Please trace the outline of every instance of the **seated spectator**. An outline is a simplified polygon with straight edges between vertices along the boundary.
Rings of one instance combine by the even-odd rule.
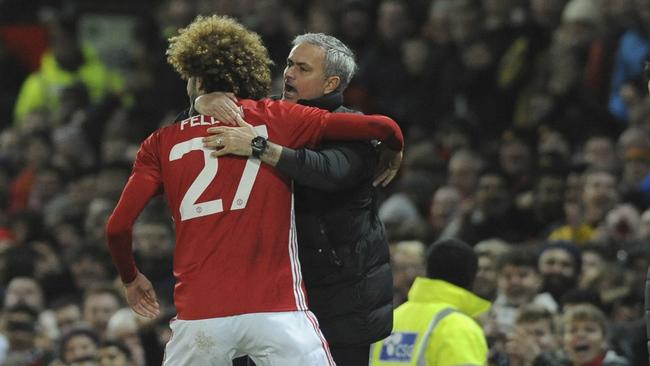
[[[394,306],[396,306],[406,301],[408,292],[416,277],[425,275],[425,247],[423,243],[418,241],[402,241],[395,244],[391,245],[391,266],[393,273]]]
[[[108,323],[112,316],[120,309],[124,302],[122,296],[112,287],[105,285],[93,287],[87,290],[83,300],[83,320],[91,326],[94,331],[100,338],[104,338]]]

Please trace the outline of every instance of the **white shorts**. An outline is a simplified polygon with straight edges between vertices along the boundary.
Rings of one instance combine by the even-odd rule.
[[[254,313],[234,316],[197,320],[171,320],[170,325],[173,334],[166,346],[163,366],[232,366],[232,359],[247,355],[259,366],[334,366],[327,343],[320,330],[315,316],[308,311]]]

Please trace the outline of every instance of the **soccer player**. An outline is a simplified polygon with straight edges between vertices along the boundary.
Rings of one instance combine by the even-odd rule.
[[[308,311],[297,254],[293,213],[293,198],[290,180],[259,160],[266,149],[266,137],[291,148],[314,146],[326,139],[377,139],[393,150],[400,151],[403,146],[403,137],[396,123],[387,117],[337,113],[265,99],[261,100],[237,99],[246,119],[258,134],[251,142],[252,157],[216,157],[202,143],[208,127],[221,124],[209,116],[197,115],[157,130],[144,141],[137,155],[132,174],[107,225],[108,245],[125,287],[128,303],[138,314],[154,318],[159,312],[155,291],[148,280],[136,267],[132,252],[132,225],[151,197],[164,193],[172,212],[176,228],[176,244],[174,256],[174,272],[177,282],[174,295],[177,317],[171,324],[173,335],[166,348],[165,365],[228,365],[235,356],[248,355],[259,365],[334,365],[313,313]],[[200,17],[170,40],[167,58],[183,78],[188,79],[188,94],[193,102],[199,94],[219,90],[230,91],[242,98],[263,98],[270,88],[269,56],[259,37],[228,17]]]

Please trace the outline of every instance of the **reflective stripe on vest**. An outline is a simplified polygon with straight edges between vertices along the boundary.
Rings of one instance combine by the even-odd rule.
[[[452,313],[456,312],[456,310],[452,308],[445,308],[439,311],[435,317],[432,321],[427,330],[422,341],[420,349],[420,353],[418,357],[417,366],[426,366],[426,359],[425,355],[430,337],[437,326],[446,316]]]

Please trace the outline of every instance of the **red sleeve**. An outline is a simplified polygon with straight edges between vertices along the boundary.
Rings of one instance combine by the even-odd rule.
[[[317,145],[322,140],[379,140],[383,142],[390,148],[396,150],[402,150],[404,142],[401,130],[395,121],[387,117],[379,115],[366,115],[350,113],[332,113],[316,108],[280,102],[271,102],[275,103],[268,109],[268,120],[276,120],[284,125],[282,129],[285,140],[276,142],[285,146],[295,148],[307,145],[312,146]]]
[[[107,244],[115,265],[123,283],[128,283],[134,280],[137,274],[137,270],[132,249],[132,228],[137,218],[150,199],[161,192],[161,183],[160,168],[155,150],[156,140],[154,134],[143,143],[137,155],[132,174],[125,187],[115,209],[107,222],[106,231]]]
[[[328,113],[324,121],[322,135],[322,140],[370,140],[375,139],[381,141],[392,150],[401,150],[404,145],[404,139],[400,128],[395,121],[388,117],[380,115],[367,115],[347,113]]]

